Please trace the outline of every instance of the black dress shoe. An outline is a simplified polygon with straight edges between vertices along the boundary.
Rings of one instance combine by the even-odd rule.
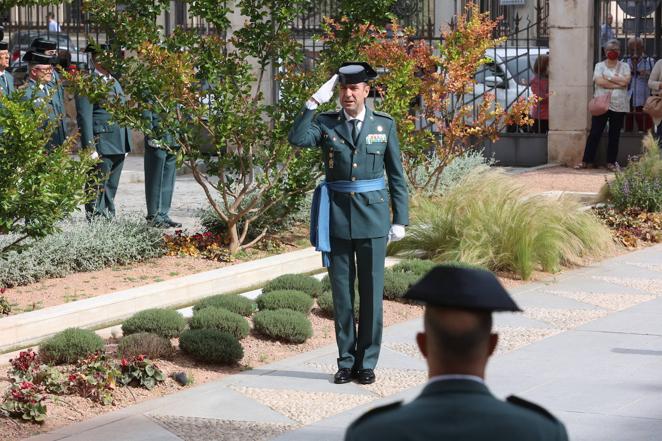
[[[360,384],[368,385],[374,383],[376,379],[373,369],[360,369],[355,372],[355,377]]]
[[[176,222],[169,218],[167,218],[164,221],[169,227],[174,228],[181,228],[182,226],[182,224],[178,222]]]
[[[340,368],[336,373],[334,376],[334,383],[337,384],[343,384],[352,381],[353,377],[352,369],[348,368]]]
[[[148,224],[152,227],[157,228],[166,229],[170,228],[170,225],[165,221],[159,218],[153,217],[147,217],[146,219]]]

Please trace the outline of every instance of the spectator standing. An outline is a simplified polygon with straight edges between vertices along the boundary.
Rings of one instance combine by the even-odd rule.
[[[662,58],[655,63],[648,80],[648,86],[650,90],[652,95],[659,95],[662,91]],[[653,118],[653,126],[655,127],[656,135],[658,139],[662,137],[662,118]]]
[[[535,133],[547,133],[549,129],[549,80],[548,76],[549,58],[548,54],[541,54],[536,60],[533,67],[534,76],[530,83],[531,92],[540,98],[540,100],[533,109],[531,116],[535,121],[532,130]]]
[[[61,32],[61,28],[55,17],[55,14],[52,12],[48,12],[47,17],[47,24],[48,32],[51,33],[59,33]]]
[[[590,132],[586,144],[582,161],[574,167],[578,169],[586,168],[594,163],[601,136],[607,124],[609,124],[607,158],[607,169],[613,171],[618,167],[616,163],[620,138],[620,133],[623,126],[625,114],[629,111],[628,94],[628,87],[631,77],[629,65],[619,60],[620,50],[620,43],[616,40],[609,40],[605,46],[607,59],[596,64],[593,78],[595,87],[594,98],[611,93],[611,98],[608,111],[601,115],[592,117]]]
[[[625,123],[625,131],[632,131],[634,127],[634,123],[636,120],[637,129],[644,132],[650,130],[653,125],[652,118],[643,112],[643,107],[650,93],[648,82],[654,64],[653,60],[644,53],[644,43],[642,39],[637,37],[633,37],[628,40],[628,52],[629,54],[628,65],[632,73],[632,80],[628,89],[630,105],[630,113],[627,115]]]
[[[600,41],[601,48],[606,52],[605,47],[608,42],[616,38],[614,30],[612,26],[613,22],[613,16],[610,12],[606,18],[606,22],[601,26]]]

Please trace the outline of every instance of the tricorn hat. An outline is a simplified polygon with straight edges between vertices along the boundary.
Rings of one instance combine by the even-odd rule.
[[[38,52],[42,52],[54,50],[58,50],[58,45],[57,41],[49,39],[46,37],[37,37],[32,41],[30,49],[32,49]]]
[[[356,84],[377,78],[377,73],[367,62],[344,62],[338,70],[339,83],[344,85],[351,84]]]
[[[426,306],[452,308],[489,312],[498,311],[522,311],[517,305],[495,276],[491,271],[460,265],[441,265],[434,268],[408,290],[404,297],[408,299],[423,302]]]
[[[105,43],[96,43],[90,42],[86,47],[84,51],[86,53],[96,54],[97,53],[101,51],[108,51],[112,48],[109,44]]]
[[[33,64],[50,64],[52,65],[57,63],[57,57],[52,56],[48,55],[32,50],[28,50],[23,56],[22,61]]]

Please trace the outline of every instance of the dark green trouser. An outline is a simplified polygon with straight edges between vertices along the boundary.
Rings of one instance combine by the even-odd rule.
[[[101,215],[107,218],[111,218],[115,216],[115,209],[114,200],[118,187],[125,157],[124,153],[114,155],[104,155],[100,157],[100,162],[98,165],[97,171],[101,179],[97,188],[97,196],[96,200],[89,203],[85,206],[88,217],[95,215]]]
[[[338,368],[374,369],[379,356],[383,324],[383,304],[384,268],[387,237],[348,240],[331,237],[331,265],[328,271],[332,286],[334,309],[336,340],[339,349]],[[357,274],[360,298],[358,336],[353,314],[354,285]]]
[[[145,190],[147,210],[147,217],[162,220],[169,219],[168,215],[171,205],[175,183],[176,167],[176,155],[164,149],[154,148],[146,145],[144,156],[145,186]]]

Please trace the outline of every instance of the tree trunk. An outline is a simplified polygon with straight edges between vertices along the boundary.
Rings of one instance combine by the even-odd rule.
[[[237,223],[231,223],[228,220],[228,232],[230,236],[230,240],[229,247],[230,252],[233,256],[239,249],[241,245],[239,240],[239,236],[237,227]]]

